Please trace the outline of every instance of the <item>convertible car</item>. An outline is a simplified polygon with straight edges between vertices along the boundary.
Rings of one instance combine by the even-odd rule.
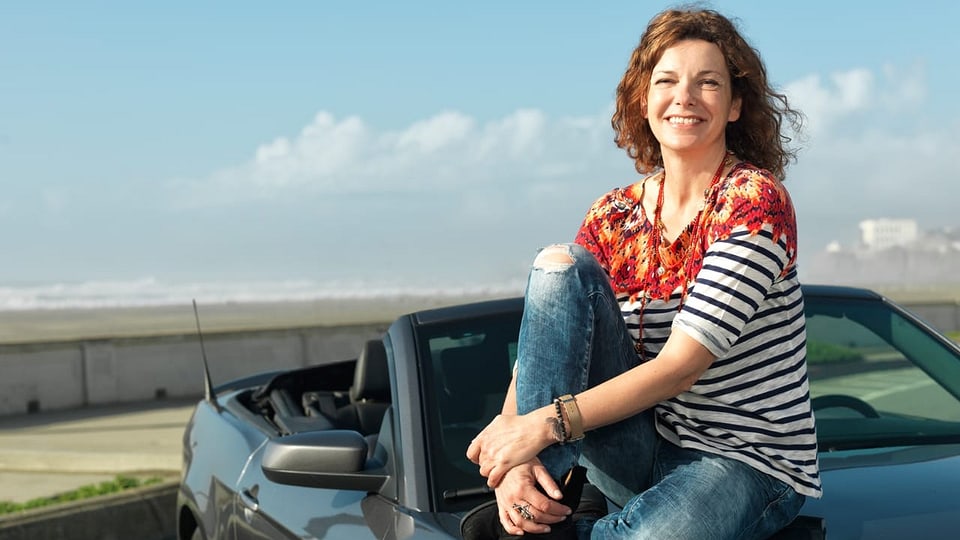
[[[292,371],[260,374],[214,387],[207,381],[207,397],[198,403],[183,437],[184,464],[178,498],[178,535],[180,539],[342,538],[347,539],[459,539],[461,516],[492,497],[476,467],[464,457],[467,442],[500,410],[515,354],[523,299],[508,299],[423,311],[398,318],[380,340],[367,342],[356,360],[338,361]],[[960,347],[888,299],[863,289],[810,286],[804,288],[808,336],[807,348],[812,400],[816,413],[824,498],[808,500],[796,522],[773,538],[885,539],[955,538],[960,528]]]

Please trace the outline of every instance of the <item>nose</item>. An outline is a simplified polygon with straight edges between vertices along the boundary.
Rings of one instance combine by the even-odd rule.
[[[692,105],[696,103],[695,86],[689,81],[681,79],[675,87],[676,94],[675,95],[675,105]]]

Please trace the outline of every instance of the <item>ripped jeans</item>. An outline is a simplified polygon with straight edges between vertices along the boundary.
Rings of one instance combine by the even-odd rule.
[[[588,477],[620,510],[596,521],[584,519],[577,523],[579,538],[682,539],[764,539],[786,525],[796,516],[805,499],[788,485],[741,462],[710,453],[677,447],[657,434],[651,409],[619,422],[590,431],[582,441],[548,447],[538,456],[555,479],[577,462],[588,468]],[[546,247],[536,258],[528,283],[519,341],[516,391],[518,412],[523,414],[551,403],[555,397],[569,393],[574,395],[635,367],[639,360],[605,272],[590,253],[575,243]]]

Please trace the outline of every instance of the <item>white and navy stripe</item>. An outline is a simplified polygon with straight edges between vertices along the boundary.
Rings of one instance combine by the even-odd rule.
[[[729,236],[713,243],[706,252],[702,267],[682,304],[680,287],[667,301],[652,299],[641,308],[640,301],[631,302],[628,295],[621,296],[621,309],[629,329],[636,339],[641,335],[647,359],[657,356],[672,331],[681,330],[706,347],[717,358],[690,390],[655,406],[658,430],[667,440],[684,447],[694,448],[739,460],[791,485],[801,494],[817,497],[821,494],[814,418],[811,411],[805,357],[805,326],[802,292],[784,241],[775,242],[769,225],[754,234],[743,228],[734,229]]]

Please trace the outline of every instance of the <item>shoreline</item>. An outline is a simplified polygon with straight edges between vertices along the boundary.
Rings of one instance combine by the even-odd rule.
[[[266,330],[311,327],[333,327],[366,324],[388,324],[401,315],[415,311],[464,303],[510,297],[510,294],[500,292],[453,295],[402,295],[378,298],[346,298],[253,302],[230,302],[204,305],[198,304],[200,326],[204,335],[254,330]],[[0,345],[61,342],[192,334],[198,332],[192,304],[180,304],[149,306],[40,309],[0,311]]]
[[[201,329],[205,335],[255,330],[272,330],[311,327],[332,327],[371,324],[389,324],[399,316],[410,312],[476,301],[489,300],[521,295],[520,290],[513,294],[502,291],[449,294],[413,294],[377,297],[338,298],[268,301],[246,301],[198,304]],[[144,306],[43,308],[0,311],[0,345],[47,343],[194,334],[198,330],[191,303]],[[902,304],[960,303],[960,285],[931,285],[927,286],[866,286]]]

